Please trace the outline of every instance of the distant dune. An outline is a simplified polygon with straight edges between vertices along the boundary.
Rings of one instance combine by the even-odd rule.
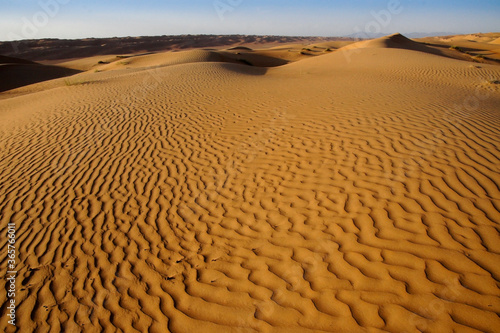
[[[457,53],[462,53],[462,55],[474,58],[473,60],[485,60],[491,63],[500,64],[500,50],[496,41],[500,37],[500,33],[487,33],[485,34],[478,34],[460,35],[452,36],[436,37],[417,39],[417,41],[441,47],[446,46],[450,47]]]
[[[321,37],[262,36],[244,35],[181,35],[179,36],[135,37],[93,38],[73,40],[50,39],[17,41],[13,42],[0,42],[0,54],[36,61],[69,59],[116,54],[124,54],[167,51],[217,47],[221,48],[237,45],[251,44],[256,46],[263,45],[274,45],[286,43],[308,43],[319,40],[326,41],[352,41],[356,39],[344,37],[333,37],[329,38]]]
[[[496,33],[411,39],[396,34],[367,41],[326,40],[273,42],[267,45],[234,43],[225,47],[127,52],[104,51],[65,58],[32,52],[29,58],[52,58],[51,67],[2,56],[0,70],[24,71],[24,78],[39,78],[40,72],[67,70],[67,76],[0,92],[0,220],[3,226],[15,222],[17,261],[16,319],[19,332],[433,332],[496,332],[500,326],[500,68],[496,59]],[[7,322],[7,288],[0,288],[0,331],[15,332]],[[6,250],[0,256],[0,268],[7,270]],[[4,82],[13,83],[18,75],[12,71]],[[6,249],[8,237],[0,237],[0,248]]]

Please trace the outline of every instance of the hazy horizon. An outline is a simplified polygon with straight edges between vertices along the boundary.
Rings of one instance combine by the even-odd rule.
[[[348,2],[319,0],[311,1],[294,1],[274,0],[270,1],[226,0],[213,0],[169,1],[150,0],[138,2],[133,0],[120,1],[113,0],[102,3],[97,1],[57,0],[24,1],[19,2],[3,0],[0,16],[0,40],[5,41],[24,39],[58,38],[65,39],[198,34],[310,36],[340,36],[356,35],[360,37],[399,32],[405,34],[418,33],[427,34],[444,33],[461,34],[500,31],[497,18],[500,13],[500,2],[488,0],[474,1],[444,1],[437,3],[427,1],[393,0],[384,1],[358,0]]]

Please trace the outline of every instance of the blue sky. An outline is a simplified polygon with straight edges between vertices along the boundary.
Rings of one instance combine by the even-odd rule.
[[[500,31],[500,0],[447,0],[443,1],[417,0],[355,0],[345,1],[323,0],[103,0],[0,0],[0,41],[37,38],[73,38],[184,34],[265,34],[311,36],[341,36],[355,33],[362,34],[366,32],[377,33],[443,32],[464,33]]]

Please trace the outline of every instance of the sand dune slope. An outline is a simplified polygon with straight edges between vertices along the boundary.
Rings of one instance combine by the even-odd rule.
[[[0,73],[1,77],[0,84],[0,92],[20,87],[31,84],[54,79],[67,76],[69,76],[79,72],[79,71],[55,66],[49,66],[43,65],[26,60],[12,57],[0,56]]]
[[[0,64],[4,65],[5,64],[36,64],[33,62],[28,60],[12,57],[0,55]]]
[[[500,326],[500,230],[500,89],[491,79],[500,79],[500,67],[468,63],[428,53],[381,46],[336,52],[267,70],[236,64],[199,62],[149,69],[87,74],[86,84],[52,86],[48,90],[0,100],[0,217],[3,233],[8,222],[16,222],[18,251],[17,321],[23,331],[118,332],[496,332]],[[13,331],[2,314],[0,327],[7,332]],[[0,288],[3,314],[6,309],[5,288]],[[6,269],[5,251],[1,252],[0,268]],[[6,237],[1,237],[0,248],[6,248]]]

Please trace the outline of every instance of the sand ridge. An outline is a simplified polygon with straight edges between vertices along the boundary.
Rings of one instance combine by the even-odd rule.
[[[377,40],[368,47],[335,50],[273,68],[261,68],[238,63],[188,60],[161,67],[170,54],[137,57],[137,67],[77,74],[69,86],[61,78],[0,100],[0,219],[3,227],[10,221],[16,222],[19,248],[18,321],[26,331],[221,332],[442,332],[451,331],[494,332],[500,325],[499,281],[500,163],[500,89],[493,79],[500,78],[500,66],[476,64],[409,48],[414,42],[403,41],[403,48],[391,48]],[[10,333],[5,316],[1,317],[0,327]]]

